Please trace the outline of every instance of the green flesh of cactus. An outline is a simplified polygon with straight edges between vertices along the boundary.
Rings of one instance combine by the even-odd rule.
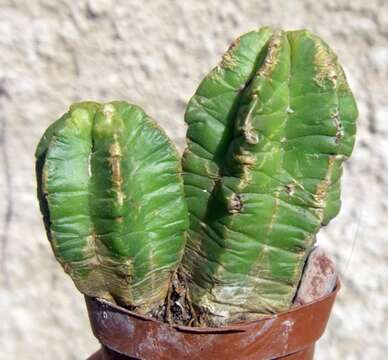
[[[141,109],[125,102],[115,102],[104,104],[85,102],[73,105],[67,113],[49,127],[39,143],[36,153],[37,162],[38,193],[49,239],[56,256],[66,272],[70,274],[79,290],[87,295],[100,297],[136,308],[138,312],[144,313],[163,303],[168,290],[171,276],[181,260],[185,243],[185,231],[188,226],[188,214],[184,197],[179,156],[167,137]]]
[[[263,28],[244,35],[235,41],[218,66],[207,75],[188,104],[185,117],[188,127],[187,137],[188,145],[183,157],[184,182],[191,222],[183,265],[193,303],[207,312],[215,324],[285,310],[290,307],[298,285],[306,258],[314,245],[316,232],[336,215],[340,208],[340,179],[344,160],[351,154],[355,138],[357,106],[335,55],[321,39],[305,30],[286,32]]]

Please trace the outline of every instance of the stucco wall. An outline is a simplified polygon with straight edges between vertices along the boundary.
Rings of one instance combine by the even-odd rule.
[[[383,359],[388,352],[388,251],[386,230],[388,211],[388,142],[388,2],[383,0],[306,0],[238,1],[216,0],[197,1],[147,0],[142,1],[0,0],[0,246],[1,251],[0,318],[0,359],[82,359],[98,347],[89,329],[82,297],[54,260],[42,226],[35,196],[35,189],[33,152],[39,137],[48,124],[65,111],[70,103],[83,99],[127,99],[140,105],[165,128],[182,150],[184,142],[185,127],[182,120],[185,104],[195,89],[199,80],[218,60],[233,38],[258,26],[269,25],[292,29],[306,27],[320,34],[338,53],[359,103],[360,114],[358,139],[353,158],[347,163],[343,186],[343,207],[339,216],[320,235],[320,242],[331,252],[338,264],[344,284],[326,333],[318,347],[317,359]]]

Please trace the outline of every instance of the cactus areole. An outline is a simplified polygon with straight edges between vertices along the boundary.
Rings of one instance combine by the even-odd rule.
[[[342,165],[352,152],[356,130],[357,106],[336,56],[326,43],[306,30],[288,32],[262,28],[243,35],[233,43],[220,62],[203,80],[188,104],[185,115],[187,126],[187,147],[181,161],[169,139],[139,107],[123,102],[99,103],[89,102],[78,103],[45,131],[36,151],[37,164],[38,194],[48,236],[56,257],[82,293],[117,303],[142,314],[153,314],[154,310],[171,306],[173,284],[189,305],[197,324],[216,326],[288,310],[291,306],[301,278],[306,259],[314,245],[317,231],[339,213]]]

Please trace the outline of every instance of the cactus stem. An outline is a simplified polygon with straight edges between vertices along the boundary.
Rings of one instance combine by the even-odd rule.
[[[315,240],[315,235],[321,226],[329,222],[339,211],[340,197],[339,179],[342,171],[342,163],[351,152],[354,142],[357,108],[341,67],[334,54],[322,40],[305,30],[285,32],[263,28],[242,36],[236,46],[226,54],[218,67],[203,80],[188,106],[185,117],[188,126],[188,137],[191,141],[183,158],[186,188],[189,199],[197,199],[188,205],[192,220],[189,236],[189,247],[182,264],[189,276],[188,281],[194,303],[210,315],[215,325],[240,318],[254,317],[259,313],[275,312],[287,309],[292,302],[306,257]],[[217,178],[209,175],[208,168],[220,174]],[[235,66],[230,68],[232,52]],[[201,188],[208,190],[204,196]]]
[[[145,313],[160,305],[164,300],[168,287],[172,270],[176,269],[181,258],[185,242],[184,233],[188,225],[188,216],[183,190],[178,154],[166,136],[139,107],[120,101],[115,101],[107,104],[84,102],[72,105],[70,111],[49,127],[38,146],[36,153],[37,160],[38,194],[49,240],[58,260],[73,279],[79,290],[87,295],[101,297],[135,309],[140,313]],[[164,216],[157,216],[160,211]]]

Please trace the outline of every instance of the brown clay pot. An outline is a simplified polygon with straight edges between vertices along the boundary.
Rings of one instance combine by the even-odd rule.
[[[86,297],[87,306],[93,332],[102,345],[102,349],[90,357],[89,360],[126,360],[131,359],[154,360],[165,360],[169,359],[180,360],[186,359],[195,360],[217,359],[228,360],[236,359],[253,360],[281,359],[292,360],[313,360],[315,342],[320,338],[324,331],[340,284],[337,279],[336,287],[330,294],[308,304],[292,308],[288,311],[269,316],[253,321],[217,328],[198,328],[179,326],[173,327],[145,316],[138,315],[126,309],[95,298]]]

